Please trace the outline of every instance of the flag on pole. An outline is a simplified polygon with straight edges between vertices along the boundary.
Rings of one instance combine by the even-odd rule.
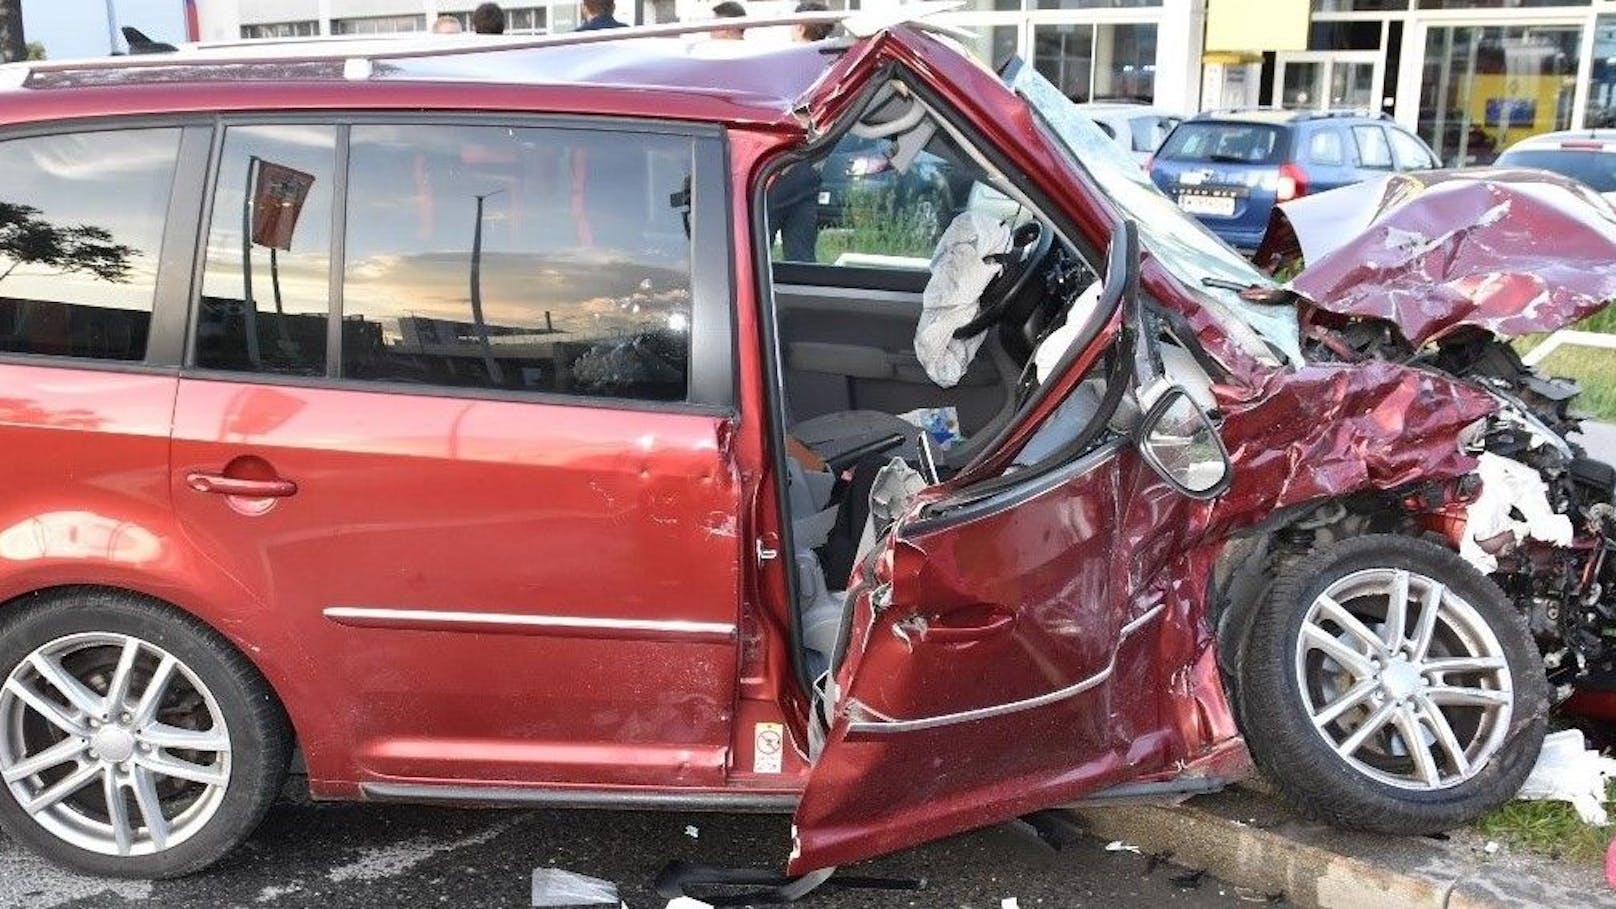
[[[260,160],[258,164],[252,211],[251,239],[254,244],[271,248],[290,251],[295,226],[315,178],[310,174],[282,165]]]

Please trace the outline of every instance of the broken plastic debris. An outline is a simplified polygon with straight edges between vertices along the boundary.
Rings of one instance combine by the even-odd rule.
[[[1001,909],[1020,909],[1017,897],[1006,897],[1001,900]]]
[[[1565,801],[1570,803],[1584,823],[1602,826],[1610,823],[1603,802],[1609,780],[1616,779],[1616,759],[1607,758],[1588,748],[1580,730],[1570,729],[1548,735],[1545,739],[1538,759],[1518,795],[1520,799]]]
[[[1569,545],[1575,531],[1568,516],[1555,513],[1548,500],[1547,488],[1537,471],[1517,461],[1487,452],[1478,455],[1476,473],[1482,480],[1482,492],[1467,508],[1467,534],[1460,546],[1460,555],[1486,574],[1497,570],[1497,559],[1480,544],[1510,533],[1516,541],[1532,538],[1558,546]],[[1514,514],[1520,514],[1524,520],[1515,520]]]
[[[687,896],[680,896],[670,900],[664,909],[714,909],[712,904]]]
[[[1109,842],[1105,847],[1106,851],[1111,852],[1129,851],[1138,854],[1142,854],[1141,848],[1135,845],[1126,843],[1120,840]]]
[[[684,830],[685,835],[693,839],[698,838],[699,836],[699,829],[693,825],[687,825]]]
[[[555,868],[535,868],[532,875],[532,907],[570,907],[603,905],[620,906],[616,884],[612,882]]]
[[[1489,840],[1485,844],[1483,848],[1486,853],[1490,855],[1497,853],[1500,847],[1498,842]]]

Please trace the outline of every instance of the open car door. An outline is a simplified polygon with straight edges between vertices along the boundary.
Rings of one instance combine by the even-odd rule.
[[[1127,779],[1165,771],[1233,731],[1184,722],[1197,695],[1191,667],[1209,666],[1196,621],[1203,591],[1183,579],[1207,576],[1206,550],[1193,545],[1192,500],[1216,496],[1227,479],[1227,457],[1206,419],[1177,387],[1136,393],[1153,403],[1127,436],[1109,429],[1123,390],[1163,386],[1153,344],[1124,328],[1098,368],[1103,340],[1065,354],[1046,388],[1025,403],[1031,419],[1052,403],[1101,387],[1095,408],[1052,411],[1070,439],[1039,463],[962,489],[934,488],[925,504],[907,511],[857,570],[848,594],[852,609],[821,709],[829,727],[797,811],[791,873],[802,873],[873,856],[1058,804]],[[1104,313],[1120,304],[1137,325],[1137,233],[1126,224],[1108,262]]]

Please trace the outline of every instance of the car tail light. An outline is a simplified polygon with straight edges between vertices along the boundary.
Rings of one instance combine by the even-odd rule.
[[[871,175],[885,171],[891,167],[891,161],[884,155],[866,155],[855,157],[849,162],[848,173],[852,176],[858,177]]]
[[[1605,143],[1599,140],[1580,139],[1582,140],[1567,140],[1560,143],[1561,149],[1580,149],[1601,150],[1605,147]]]
[[[1305,195],[1307,191],[1307,173],[1299,166],[1289,161],[1280,165],[1276,189],[1277,200],[1283,202]]]

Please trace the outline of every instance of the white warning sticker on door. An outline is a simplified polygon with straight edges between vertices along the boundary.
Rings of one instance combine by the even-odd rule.
[[[754,754],[753,773],[782,773],[782,760],[784,729],[782,724],[769,722],[760,722],[755,724],[754,739]]]

